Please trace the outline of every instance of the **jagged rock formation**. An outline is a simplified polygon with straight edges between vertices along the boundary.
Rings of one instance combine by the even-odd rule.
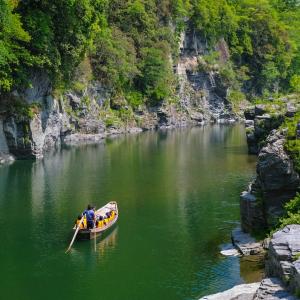
[[[261,242],[258,242],[252,237],[248,233],[244,233],[241,229],[242,228],[237,228],[232,231],[231,237],[232,243],[241,254],[246,256],[251,255],[256,255],[262,252],[263,251],[263,247]]]
[[[199,300],[242,300],[246,299],[253,300],[275,300],[279,299],[294,300],[299,299],[294,294],[300,292],[300,225],[289,225],[284,228],[274,233],[269,243],[268,257],[266,263],[266,278],[259,283],[255,283],[238,285],[229,290],[213,295],[203,297]]]
[[[6,115],[3,121],[3,129],[9,150],[12,154],[19,158],[38,158],[42,157],[44,151],[61,143],[61,139],[70,129],[70,124],[67,115],[63,110],[60,101],[55,99],[51,94],[51,87],[50,82],[47,76],[39,73],[40,74],[33,77],[33,87],[27,89],[21,93],[14,93],[14,99],[21,99],[27,103],[36,105],[31,119],[16,112],[12,112]]]
[[[247,232],[254,230],[258,230],[274,225],[283,212],[283,205],[294,197],[300,186],[299,174],[295,171],[293,161],[285,149],[286,137],[286,133],[283,129],[279,129],[280,125],[284,122],[285,118],[289,118],[294,116],[300,108],[300,104],[297,96],[291,95],[274,102],[263,104],[258,104],[249,108],[245,112],[246,124],[246,131],[249,153],[258,154],[257,173],[255,180],[249,185],[248,190],[242,193],[240,202],[241,212],[242,229]]]
[[[199,123],[196,117],[189,119],[187,114],[177,109],[175,105],[171,105],[163,104],[158,107],[148,108],[143,108],[135,113],[134,119],[118,126],[114,124],[105,125],[102,115],[107,113],[105,106],[110,96],[108,90],[103,88],[101,84],[97,82],[93,82],[87,85],[83,91],[78,92],[70,91],[60,97],[54,97],[51,88],[50,81],[45,74],[33,75],[32,83],[32,87],[20,92],[15,92],[12,99],[24,101],[28,105],[33,105],[32,115],[30,117],[22,115],[16,112],[10,112],[3,115],[3,121],[1,118],[1,132],[0,141],[4,152],[10,152],[18,158],[41,158],[44,152],[51,148],[58,146],[64,143],[70,144],[86,142],[97,142],[109,135],[153,129],[160,127],[171,127],[184,126],[192,122]],[[112,105],[116,106],[116,102]]]
[[[51,82],[47,74],[42,71],[37,71],[32,74],[31,87],[20,91],[14,91],[9,97],[17,101],[25,103],[31,107],[31,112],[30,116],[23,115],[16,111],[3,112],[3,131],[1,121],[2,143],[8,144],[4,151],[12,153],[16,158],[41,158],[44,152],[63,143],[72,144],[86,142],[97,142],[109,135],[162,128],[177,127],[191,125],[201,125],[208,122],[234,122],[235,118],[226,99],[227,88],[223,86],[219,76],[217,70],[200,71],[198,59],[209,51],[204,41],[190,29],[182,35],[181,52],[179,61],[175,71],[179,78],[178,104],[162,103],[153,107],[142,106],[131,110],[124,98],[114,98],[110,89],[95,81],[89,81],[84,78],[78,79],[82,87],[78,90],[70,90],[59,96],[53,92]],[[224,40],[220,40],[216,47],[220,54],[220,61],[226,62],[229,57],[228,48]],[[114,109],[116,116],[122,109],[122,113],[128,111],[131,117],[125,120],[110,121],[107,117]]]
[[[204,122],[215,121],[222,123],[230,122],[234,122],[235,118],[231,111],[231,107],[226,99],[227,93],[227,89],[222,83],[222,81],[217,71],[217,65],[213,68],[206,70],[201,69],[200,61],[204,55],[208,54],[209,50],[205,40],[195,33],[193,29],[189,28],[186,32],[182,34],[180,46],[180,56],[179,61],[176,67],[176,72],[179,78],[179,96],[181,106],[188,111],[195,110],[192,116],[193,119]],[[221,62],[226,62],[229,58],[229,52],[228,47],[224,39],[221,39],[216,46],[215,50],[219,52]]]
[[[14,160],[13,156],[11,154],[10,156],[9,150],[6,139],[3,129],[3,121],[1,117],[0,118],[0,164],[7,162],[10,162]]]
[[[250,284],[244,284],[238,285],[230,289],[223,292],[212,295],[206,296],[199,299],[200,300],[253,300],[253,298],[256,292],[260,285],[260,283],[254,283]]]
[[[269,245],[268,258],[266,264],[266,271],[267,275],[271,276],[275,276],[279,278],[294,292],[300,291],[300,225],[289,225],[284,228],[274,233]]]
[[[242,193],[241,198],[241,213],[242,227],[244,231],[249,231],[272,225],[277,221],[278,217],[282,215],[283,211],[283,205],[295,196],[296,192],[300,185],[300,181],[298,173],[294,169],[293,162],[284,149],[285,137],[280,131],[273,130],[266,140],[266,144],[259,152],[257,166],[257,177],[250,185],[248,191]]]
[[[270,101],[269,105],[263,104],[258,104],[254,106],[247,108],[244,113],[245,118],[246,132],[249,154],[258,154],[260,150],[264,145],[264,141],[272,130],[280,127],[286,117],[293,117],[300,108],[300,102],[296,99],[291,99],[286,98],[282,99],[283,105],[274,104]]]
[[[299,299],[297,298],[287,291],[282,283],[279,279],[275,278],[267,278],[263,280],[262,281],[259,287],[254,296],[253,300],[275,300],[280,299],[291,300],[295,300]]]
[[[227,290],[223,292],[201,298],[198,300],[278,300],[282,299],[287,300],[298,300],[298,298],[294,296],[286,290],[284,286],[280,280],[276,278],[266,278],[259,283],[243,284],[235,286],[231,289]]]

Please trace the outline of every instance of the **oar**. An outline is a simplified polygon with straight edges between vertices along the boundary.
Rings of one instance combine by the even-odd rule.
[[[83,216],[80,221],[77,227],[74,235],[68,248],[65,253],[69,252],[74,242],[80,228],[82,221],[83,223],[84,217],[85,216]]]

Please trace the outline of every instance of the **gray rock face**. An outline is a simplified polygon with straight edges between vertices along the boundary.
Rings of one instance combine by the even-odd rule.
[[[9,152],[9,151],[6,140],[3,130],[3,120],[0,116],[0,152],[6,154],[10,153]]]
[[[272,237],[269,245],[269,249],[268,258],[266,264],[266,272],[268,276],[275,276],[279,278],[293,291],[300,290],[300,261],[295,259],[300,253],[300,225],[289,225],[284,228],[274,233]]]
[[[180,87],[178,94],[180,99],[179,104],[172,104],[165,102],[156,107],[150,107],[142,106],[133,110],[129,109],[125,96],[115,97],[111,89],[96,81],[90,82],[79,72],[74,72],[83,78],[77,78],[81,85],[73,90],[68,91],[58,99],[53,95],[51,81],[47,74],[42,71],[37,71],[32,74],[30,79],[32,86],[24,90],[19,90],[12,93],[13,98],[23,101],[29,105],[37,105],[38,109],[33,116],[19,116],[16,112],[5,116],[3,122],[3,130],[9,151],[19,158],[39,158],[43,156],[43,152],[62,143],[74,143],[100,141],[104,136],[161,128],[180,127],[190,125],[202,125],[209,122],[232,123],[237,121],[226,98],[228,93],[220,78],[217,64],[204,71],[200,71],[198,57],[210,53],[206,43],[201,37],[188,28],[186,32],[182,34],[182,38],[180,47],[181,55],[175,71],[179,77]],[[225,63],[229,58],[229,52],[228,47],[224,39],[220,39],[214,49],[220,53],[219,63]],[[126,118],[126,109],[132,118],[127,123]],[[115,122],[114,118],[123,119]]]
[[[10,156],[9,150],[6,139],[3,129],[3,120],[0,116],[0,165],[6,163],[12,162],[14,159],[14,158],[11,154]]]
[[[257,168],[257,176],[255,180],[250,186],[248,191],[242,193],[240,202],[242,226],[243,230],[248,231],[274,225],[283,212],[283,205],[295,196],[296,192],[300,185],[299,175],[294,169],[293,162],[284,149],[285,138],[279,131],[273,130],[266,140],[266,144],[261,150],[258,157]]]
[[[260,182],[262,190],[265,191],[282,190],[280,189],[289,190],[294,190],[298,187],[300,183],[298,174],[294,171],[292,162],[290,158],[284,149],[285,137],[277,131],[273,130],[266,141],[266,146],[262,148],[260,152],[258,157],[257,172]]]
[[[254,230],[259,230],[266,227],[266,222],[262,200],[260,196],[256,194],[254,186],[255,186],[255,182],[250,184],[248,191],[241,192],[240,201],[241,226],[244,232],[250,232]]]
[[[3,128],[8,146],[10,152],[19,158],[42,158],[44,151],[54,147],[55,146],[60,144],[62,135],[69,129],[66,129],[70,126],[68,118],[66,114],[60,111],[58,101],[49,96],[45,96],[42,101],[43,108],[39,112],[35,113],[32,119],[23,117],[13,116],[7,117],[3,122]]]
[[[199,299],[200,300],[253,300],[253,298],[256,292],[260,285],[260,283],[252,283],[250,284],[243,284],[235,286],[231,289],[227,290],[223,292],[207,296],[205,296]]]
[[[13,117],[9,117],[3,120],[3,131],[5,135],[6,140],[9,151],[11,153],[17,157],[31,157],[31,143],[29,135],[29,122],[22,120],[17,120]]]
[[[284,114],[279,112],[278,108],[276,108],[276,105],[272,105],[272,109],[275,111],[271,116],[267,111],[266,105],[259,104],[248,108],[245,110],[244,114],[246,121],[245,123],[246,127],[246,134],[248,146],[248,150],[250,154],[258,154],[261,148],[260,144],[269,134],[273,129],[277,129],[282,123],[284,119]]]
[[[261,253],[263,250],[262,243],[258,242],[252,237],[248,234],[242,231],[241,228],[236,228],[236,229],[232,231],[232,235],[231,236],[233,245],[238,249],[241,254],[246,256],[251,255],[255,255]]]
[[[291,300],[297,300],[297,298],[290,294],[285,288],[280,280],[276,278],[267,278],[263,280],[262,281],[253,299],[254,300],[276,300],[280,299]]]
[[[210,122],[210,121],[222,123],[232,122],[236,120],[236,119],[226,98],[227,94],[227,88],[223,86],[223,85],[217,70],[218,66],[216,66],[206,70],[200,70],[200,63],[205,64],[205,62],[201,60],[203,56],[209,53],[209,50],[205,41],[189,27],[186,32],[181,35],[180,58],[178,64],[176,67],[176,72],[179,78],[179,96],[181,106],[188,111],[197,110],[201,106],[201,118],[197,117],[191,119],[202,122]],[[217,44],[215,48],[220,54],[220,62],[223,63],[227,61],[229,57],[229,52],[228,47],[224,39],[221,39]]]
[[[260,283],[255,283],[238,285],[230,289],[223,292],[203,297],[198,300],[281,300],[300,300],[295,296],[288,292],[285,288],[281,281],[277,278],[270,277],[272,278],[267,278],[263,279]]]
[[[294,169],[293,162],[284,149],[285,137],[277,131],[273,130],[266,141],[266,146],[262,148],[258,157],[257,170],[257,183],[261,190],[263,195],[264,211],[268,225],[272,225],[276,222],[278,217],[282,215],[284,204],[295,196],[297,190],[300,185],[300,181],[298,173]]]

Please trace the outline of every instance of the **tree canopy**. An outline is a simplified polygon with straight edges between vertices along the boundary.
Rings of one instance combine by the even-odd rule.
[[[179,35],[188,24],[204,38],[212,49],[220,38],[224,38],[230,49],[232,68],[236,74],[247,73],[247,80],[243,83],[247,88],[249,93],[260,94],[265,91],[272,92],[295,90],[295,83],[300,75],[300,3],[296,0],[112,0],[28,0],[24,1],[12,0],[0,0],[0,91],[8,91],[28,83],[28,74],[32,69],[41,68],[47,71],[54,85],[71,82],[75,69],[86,56],[90,59],[94,78],[120,92],[131,94],[137,92],[146,98],[159,101],[171,95],[176,81],[172,72],[171,57],[175,58],[178,51]]]

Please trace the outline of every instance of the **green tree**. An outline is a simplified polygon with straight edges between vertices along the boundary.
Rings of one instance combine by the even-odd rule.
[[[171,92],[173,76],[172,78],[171,67],[168,60],[166,56],[168,52],[168,47],[165,43],[161,43],[155,47],[149,47],[141,49],[142,59],[140,68],[142,73],[139,79],[139,84],[143,92],[147,95],[149,99],[155,101],[155,102],[160,101],[170,96]]]
[[[17,80],[17,74],[20,74],[21,70],[20,69],[23,64],[27,66],[31,64],[29,52],[24,48],[23,44],[30,42],[30,35],[22,28],[21,17],[15,11],[19,1],[9,0],[0,0],[0,93],[4,91],[9,91],[13,85]]]
[[[96,79],[117,90],[129,88],[133,85],[133,81],[135,77],[139,72],[137,66],[136,53],[133,41],[117,28],[113,28],[111,29],[107,28],[100,31],[96,36],[94,42],[94,50],[91,55],[91,60],[94,72],[94,75]]]
[[[294,74],[291,79],[290,81],[290,85],[293,91],[299,93],[300,93],[300,75],[298,75]]]

